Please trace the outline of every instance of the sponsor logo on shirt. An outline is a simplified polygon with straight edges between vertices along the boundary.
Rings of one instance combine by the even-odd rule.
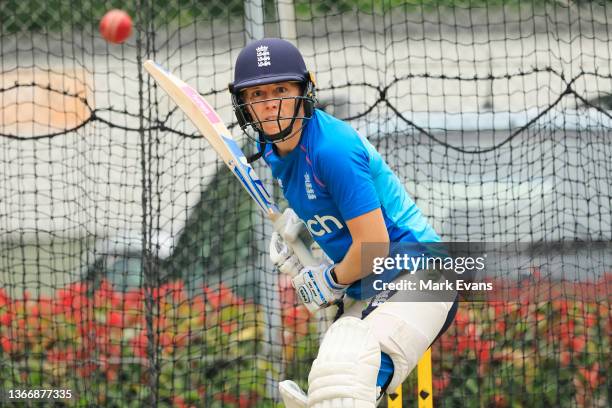
[[[334,225],[338,230],[343,228],[342,223],[336,218],[330,215],[326,215],[322,216],[318,215],[314,215],[314,219],[307,220],[306,225],[310,233],[314,236],[319,237],[329,233],[333,232]]]
[[[305,174],[304,172],[304,180],[306,193],[309,200],[313,200],[317,198],[317,197],[311,183],[310,175],[306,172]]]

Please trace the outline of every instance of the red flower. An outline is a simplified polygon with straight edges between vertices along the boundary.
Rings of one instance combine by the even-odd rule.
[[[88,290],[86,283],[82,282],[76,282],[69,284],[66,288],[67,291],[75,295],[85,295],[87,292],[87,288]]]
[[[125,326],[125,314],[117,311],[109,311],[106,318],[106,322],[109,327],[116,328],[124,328]]]
[[[130,341],[134,355],[137,357],[146,358],[147,356],[147,352],[148,342],[147,333],[145,330],[141,330],[139,334]]]
[[[585,325],[588,328],[592,327],[597,323],[597,319],[596,315],[590,313],[586,313],[586,316],[584,317]]]
[[[161,331],[165,330],[169,327],[168,318],[167,320],[165,316],[155,316],[153,322],[153,327],[154,331]]]
[[[477,340],[475,350],[476,348],[477,356],[478,360],[482,363],[489,362],[491,353],[490,352],[495,346],[495,342],[490,340],[486,341]]]
[[[567,315],[569,309],[568,305],[568,301],[565,299],[561,299],[563,300],[554,300],[553,303],[553,307],[554,309],[558,309],[560,314],[563,315]]]
[[[600,364],[596,363],[589,369],[582,367],[578,369],[580,373],[584,379],[586,384],[593,390],[597,388],[600,382],[599,375],[599,365]]]
[[[130,291],[126,292],[123,296],[124,306],[124,310],[129,311],[142,311],[144,307],[144,291],[142,289],[135,291]]]
[[[105,370],[105,372],[106,380],[109,382],[113,382],[117,381],[118,377],[118,373],[117,368],[111,367],[110,367]]]
[[[295,290],[292,285],[291,281],[291,277],[285,274],[279,274],[278,281],[278,288],[281,306],[281,308],[285,308],[292,307],[296,305],[296,294]]]
[[[52,299],[45,297],[39,297],[38,302],[39,309],[39,313],[40,317],[50,318],[53,314],[53,307],[54,303]]]
[[[220,401],[225,404],[237,405],[239,403],[239,399],[233,395],[229,393],[225,392],[221,392],[214,395],[215,399]]]
[[[92,362],[87,362],[77,367],[77,374],[81,377],[89,377],[95,372],[97,368],[97,364],[96,364]]]
[[[559,325],[559,335],[561,339],[561,341],[567,344],[572,336],[574,335],[574,323],[573,319],[568,321],[562,321]]]
[[[452,335],[455,334],[449,331],[453,329],[451,329],[447,332],[439,339],[442,351],[454,351],[455,349],[456,342],[455,341],[455,337]]]
[[[73,362],[80,362],[88,357],[88,353],[84,350],[81,349],[77,350],[72,347],[70,347],[64,350],[60,349],[51,349],[46,352],[47,361],[54,363]]]
[[[238,403],[238,407],[241,408],[248,408],[256,406],[257,401],[259,397],[257,393],[253,391],[252,391],[248,394],[241,394]]]
[[[496,329],[498,334],[503,334],[506,330],[506,323],[505,321],[500,319],[495,323],[495,327]]]
[[[583,351],[585,347],[586,343],[586,340],[584,335],[578,335],[580,336],[575,336],[570,339],[570,347],[572,351],[579,353]]]
[[[508,406],[508,402],[505,397],[504,395],[499,394],[495,394],[491,399],[491,406],[494,407],[506,407]]]
[[[171,334],[163,332],[159,337],[159,342],[160,346],[164,348],[172,345],[173,343],[173,338]]]
[[[203,290],[205,294],[207,302],[210,303],[213,309],[217,310],[225,306],[238,305],[243,305],[244,301],[243,299],[233,294],[233,293],[228,287],[221,283],[219,285],[218,292],[206,286],[203,286]]]
[[[436,393],[442,392],[450,383],[450,374],[447,372],[443,372],[441,376],[434,376],[432,380],[433,387]]]
[[[467,314],[461,310],[459,310],[456,315],[454,322],[459,332],[463,332],[465,327],[469,322],[469,318]]]
[[[171,282],[167,284],[168,290],[171,295],[173,303],[176,305],[186,302],[188,300],[184,288],[184,283],[178,279],[177,281]]]
[[[0,339],[0,345],[5,353],[10,353],[12,350],[12,344],[11,340],[7,337],[5,336],[1,336]]]
[[[232,292],[231,289],[222,283],[220,283],[218,290],[220,297],[221,303],[223,306],[236,305],[244,305],[244,300]]]
[[[459,355],[463,353],[467,348],[469,344],[470,340],[467,336],[461,335],[457,338],[456,347],[456,354]]]
[[[566,351],[561,351],[559,354],[559,359],[562,367],[568,367],[571,361],[571,355],[569,351],[565,350]]]
[[[122,296],[119,292],[114,289],[113,285],[106,280],[103,280],[100,284],[98,288],[94,293],[93,298],[94,307],[103,307],[120,308],[122,301]]]
[[[11,301],[4,288],[0,288],[0,308],[4,307],[10,304]]]
[[[493,301],[489,304],[494,308],[495,316],[496,318],[500,318],[504,316],[505,315],[505,311],[504,302],[498,301]]]
[[[1,315],[0,316],[0,325],[7,326],[8,328],[11,324],[13,320],[13,315],[9,310]]]
[[[158,302],[168,294],[168,288],[167,284],[152,288],[151,287],[150,291],[155,302]]]
[[[220,325],[220,327],[224,333],[229,334],[227,335],[231,334],[237,330],[238,326],[239,325],[235,322],[231,322],[227,323],[225,322],[221,322]]]
[[[205,322],[206,304],[205,299],[203,295],[197,295],[191,299],[190,310],[190,315],[199,317],[202,322]]]
[[[173,406],[179,408],[188,408],[188,407],[183,398],[179,396],[174,396],[172,399]]]
[[[221,306],[221,302],[220,295],[210,288],[204,285],[203,290],[204,292],[206,297],[206,301],[212,306],[214,310],[218,310]]]
[[[298,336],[305,336],[308,332],[308,323],[310,316],[308,310],[304,306],[300,305],[298,306],[293,306],[288,309],[283,310],[283,321],[284,325],[289,331],[294,332]]]

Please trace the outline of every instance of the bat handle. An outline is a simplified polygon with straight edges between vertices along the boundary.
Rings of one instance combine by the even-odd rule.
[[[320,264],[320,262],[316,260],[313,256],[311,252],[306,246],[302,240],[298,237],[299,238],[294,241],[286,244],[293,250],[300,262],[304,266],[316,266]]]

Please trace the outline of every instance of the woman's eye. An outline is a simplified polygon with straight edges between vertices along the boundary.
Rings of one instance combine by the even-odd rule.
[[[278,87],[277,89],[277,93],[282,94],[282,93],[286,93],[287,89],[284,87]]]

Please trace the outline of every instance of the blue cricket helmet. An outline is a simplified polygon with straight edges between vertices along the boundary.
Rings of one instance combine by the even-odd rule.
[[[278,38],[266,38],[250,42],[239,54],[235,64],[234,81],[229,84],[229,90],[232,95],[232,102],[239,125],[245,133],[249,126],[259,133],[258,142],[263,143],[272,143],[289,137],[294,134],[293,125],[297,119],[302,119],[302,128],[313,115],[315,103],[315,88],[314,77],[307,69],[303,58],[299,50],[291,42]],[[302,96],[295,97],[296,101],[295,111],[289,126],[281,132],[274,134],[267,134],[262,130],[261,122],[256,118],[252,118],[248,110],[248,103],[244,102],[241,94],[244,89],[255,86],[271,84],[286,81],[293,81],[301,83]],[[304,109],[304,116],[297,116],[301,105]]]
[[[234,81],[230,85],[230,90],[233,94],[238,93],[248,87],[286,81],[306,82],[310,80],[310,74],[306,67],[304,60],[299,50],[291,42],[277,38],[264,38],[264,39],[251,42],[239,54],[235,64]]]

